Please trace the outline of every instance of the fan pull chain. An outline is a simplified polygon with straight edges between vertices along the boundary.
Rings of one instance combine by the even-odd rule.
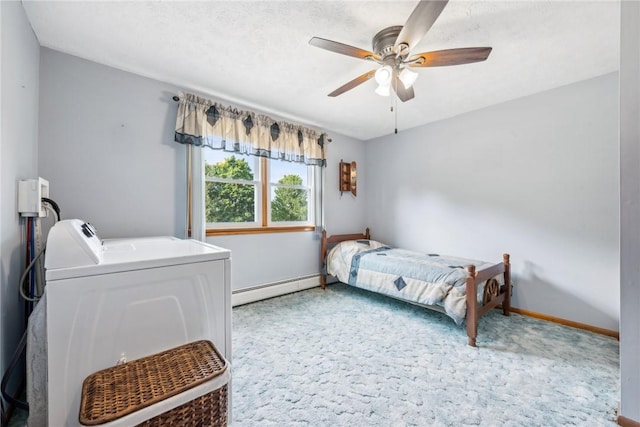
[[[394,115],[395,125],[395,134],[397,134],[397,98],[393,95],[397,94],[397,79],[393,79],[392,83],[394,87],[394,90],[390,97],[390,112],[395,113]],[[395,109],[394,107],[395,104]]]
[[[395,112],[394,110],[395,116],[394,114],[395,122],[395,134],[399,133],[398,132],[397,125],[397,101],[398,100],[394,99],[395,107]]]
[[[390,100],[390,112],[394,113],[394,97],[392,93],[389,98]]]

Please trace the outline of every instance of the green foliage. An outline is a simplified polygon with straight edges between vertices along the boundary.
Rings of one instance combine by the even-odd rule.
[[[206,222],[255,222],[255,193],[253,185],[230,183],[206,182],[205,206]],[[205,172],[206,176],[235,179],[253,180],[253,174],[249,165],[245,159],[238,158],[232,156],[213,165],[205,164]]]
[[[211,176],[223,178],[236,179],[253,180],[253,174],[250,166],[246,160],[242,158],[236,158],[234,155],[222,161],[215,164],[216,165],[205,164],[205,172],[206,176]]]
[[[283,187],[279,187],[275,189],[275,196],[271,205],[271,209],[272,221],[303,221],[307,220],[308,212],[307,191],[300,189],[287,188]],[[301,185],[302,181],[301,177],[297,175],[285,175],[277,183],[292,185]]]
[[[232,183],[206,182],[205,206],[206,222],[255,222],[255,186],[250,184]],[[281,187],[274,190],[275,195],[271,205],[272,222],[306,221],[308,216],[307,190]],[[254,177],[249,164],[245,159],[232,156],[215,164],[205,164],[205,176],[229,179],[239,179],[253,182]],[[278,181],[279,184],[294,185],[302,185],[302,179],[299,175],[291,174],[285,176]]]

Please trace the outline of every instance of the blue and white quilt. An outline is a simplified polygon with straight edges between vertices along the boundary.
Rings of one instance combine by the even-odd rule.
[[[466,289],[465,280],[467,276],[466,265],[474,264],[478,270],[494,264],[486,262],[436,254],[428,254],[395,248],[391,248],[373,240],[354,240],[339,243],[329,253],[327,260],[327,272],[343,283],[420,304],[440,306],[458,324],[463,323],[466,313]],[[482,300],[483,286],[478,285],[478,301]]]

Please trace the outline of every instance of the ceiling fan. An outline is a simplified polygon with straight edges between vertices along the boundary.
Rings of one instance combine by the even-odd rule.
[[[349,56],[372,61],[382,65],[379,69],[369,71],[359,76],[333,91],[328,96],[334,97],[354,88],[372,78],[379,84],[376,93],[383,96],[389,96],[391,87],[401,101],[405,102],[415,97],[413,85],[418,75],[409,68],[431,67],[457,65],[478,62],[486,60],[492,49],[491,47],[479,47],[451,49],[411,54],[412,50],[432,26],[447,4],[449,0],[422,0],[418,4],[406,22],[404,26],[393,26],[382,29],[372,39],[373,52],[319,37],[314,37],[309,41],[311,45],[331,51]]]

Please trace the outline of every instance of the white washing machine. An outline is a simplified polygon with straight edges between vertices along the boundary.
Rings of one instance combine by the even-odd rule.
[[[100,240],[92,226],[79,220],[67,220],[56,223],[49,233],[45,260],[46,282],[44,305],[46,322],[48,421],[50,427],[79,425],[78,419],[82,382],[90,374],[123,361],[136,359],[193,341],[204,339],[211,340],[227,360],[231,362],[231,316],[230,251],[197,241],[165,237]]]

